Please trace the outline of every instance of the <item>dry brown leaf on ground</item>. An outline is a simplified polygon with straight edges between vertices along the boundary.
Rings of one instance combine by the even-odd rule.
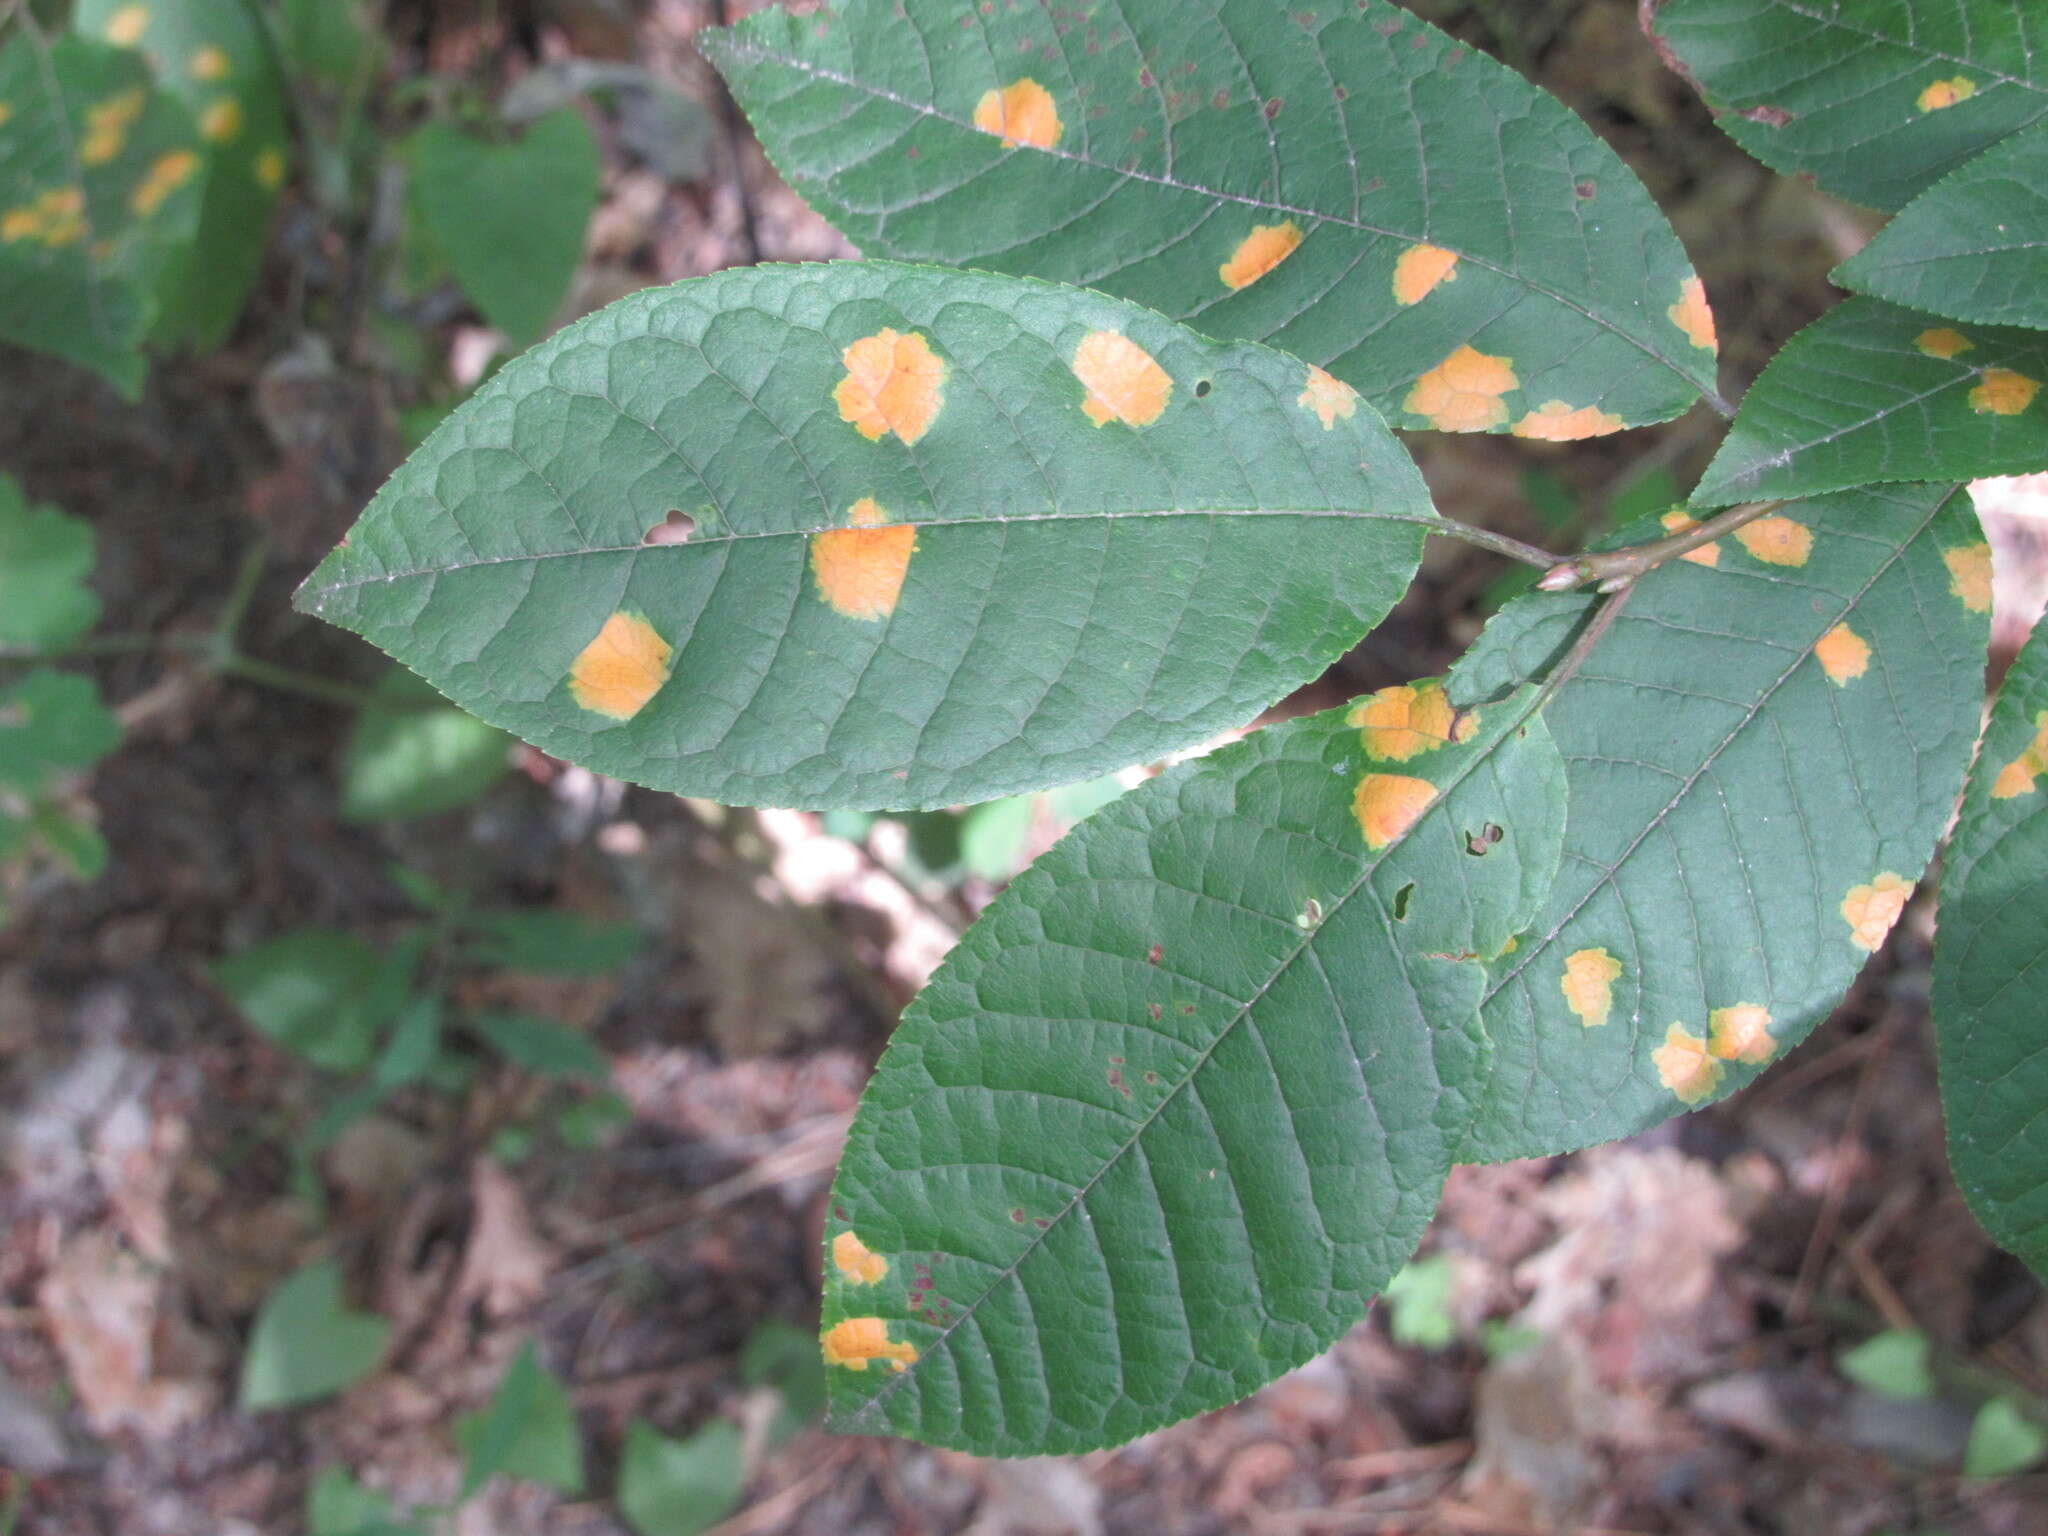
[[[162,1437],[212,1412],[219,1395],[211,1376],[213,1351],[194,1333],[159,1270],[128,1250],[112,1230],[100,1227],[69,1239],[37,1290],[37,1303],[90,1425],[103,1436],[131,1430],[152,1438]]]

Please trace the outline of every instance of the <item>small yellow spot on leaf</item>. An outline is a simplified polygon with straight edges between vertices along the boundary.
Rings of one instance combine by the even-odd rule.
[[[667,679],[672,649],[645,618],[622,610],[612,614],[594,639],[580,652],[570,671],[571,694],[581,708],[619,721],[636,717]]]
[[[1850,927],[1852,942],[1871,953],[1877,951],[1896,922],[1913,890],[1913,886],[1896,873],[1886,871],[1877,875],[1871,883],[1854,886],[1844,898],[1840,906],[1841,915]]]
[[[33,238],[54,249],[76,244],[86,233],[84,196],[81,188],[69,186],[45,190],[32,203],[10,210],[0,217],[0,241],[9,242]]]
[[[231,70],[230,60],[225,52],[217,46],[207,45],[196,51],[190,60],[190,72],[195,79],[205,82],[217,82],[226,79]]]
[[[1973,96],[1977,90],[1975,82],[1966,77],[1959,76],[1931,83],[1918,95],[1918,106],[1923,113],[1945,109]]]
[[[1447,744],[1469,740],[1479,725],[1475,712],[1460,712],[1452,706],[1440,681],[1428,681],[1415,685],[1400,685],[1378,690],[1351,709],[1346,722],[1360,729],[1365,751],[1376,759],[1403,762]]]
[[[1848,682],[1865,674],[1871,654],[1871,647],[1846,624],[1842,623],[1831,628],[1816,644],[1815,653],[1828,679],[1838,686],[1846,686]]]
[[[1417,244],[1406,250],[1397,261],[1392,282],[1394,296],[1403,306],[1416,304],[1442,282],[1455,280],[1459,256],[1455,253],[1429,244]]]
[[[1667,309],[1666,315],[1688,338],[1695,347],[1710,351],[1718,351],[1718,342],[1714,317],[1706,298],[1703,283],[1696,275],[1683,280],[1680,299]]]
[[[1709,567],[1717,567],[1720,555],[1720,544],[1716,540],[1696,547],[1679,557],[1685,561]],[[1680,510],[1674,509],[1663,515],[1660,520],[1663,528],[1673,535],[1685,533],[1698,526],[1698,521]]]
[[[1571,1010],[1586,1028],[1600,1027],[1608,1023],[1612,1004],[1612,983],[1622,975],[1622,964],[1604,948],[1589,948],[1577,951],[1567,957],[1560,981],[1560,989]]]
[[[1374,773],[1365,775],[1357,786],[1354,797],[1354,813],[1369,848],[1376,850],[1385,847],[1405,834],[1436,798],[1437,787],[1427,780],[1406,776]]]
[[[1240,242],[1230,258],[1219,267],[1219,277],[1226,287],[1235,290],[1244,288],[1270,272],[1295,251],[1304,238],[1296,223],[1290,220],[1276,225],[1256,225]]]
[[[1062,126],[1054,100],[1048,91],[1035,80],[1025,77],[999,90],[991,89],[981,97],[973,113],[973,123],[979,130],[1001,137],[1006,147],[1026,146],[1044,149],[1053,147],[1061,136]]]
[[[842,419],[854,425],[871,442],[893,431],[906,444],[914,444],[929,428],[942,406],[941,386],[947,375],[947,364],[933,352],[924,334],[915,331],[905,334],[888,328],[858,340],[844,350],[841,360],[848,373],[832,392]]]
[[[13,116],[13,108],[11,104],[0,100],[0,126],[4,126]]]
[[[284,153],[279,147],[273,146],[261,150],[254,163],[254,174],[259,184],[267,190],[275,191],[282,185],[286,167]]]
[[[1568,442],[1609,434],[1623,429],[1626,424],[1619,417],[1590,406],[1574,408],[1564,401],[1552,399],[1536,410],[1526,413],[1512,429],[1513,435],[1545,441]]]
[[[174,191],[190,179],[199,166],[198,156],[190,150],[177,150],[160,157],[131,194],[131,207],[138,216],[146,217],[152,215]]]
[[[889,1266],[886,1258],[871,1252],[853,1231],[840,1232],[834,1239],[831,1248],[834,1265],[846,1280],[855,1284],[875,1284],[885,1277]]]
[[[1712,1011],[1710,1015],[1710,1034],[1709,1053],[1716,1058],[1754,1065],[1768,1061],[1775,1051],[1776,1042],[1770,1033],[1771,1017],[1762,1006],[1744,1003]]]
[[[1404,403],[1404,410],[1428,419],[1439,430],[1458,432],[1487,430],[1507,422],[1509,412],[1500,396],[1519,386],[1509,358],[1483,354],[1467,344],[1456,349],[1443,362],[1420,376]]]
[[[1724,1070],[1720,1062],[1709,1055],[1706,1041],[1675,1022],[1668,1027],[1664,1045],[1653,1051],[1652,1058],[1663,1086],[1685,1104],[1695,1104],[1708,1096],[1718,1087]]]
[[[140,116],[146,104],[146,91],[139,86],[88,109],[85,132],[80,142],[79,158],[86,167],[104,165],[115,159],[123,148],[128,130]]]
[[[241,133],[244,122],[244,115],[241,103],[233,97],[222,97],[211,103],[202,114],[199,121],[201,133],[210,143],[229,143]]]
[[[2039,381],[2009,369],[1993,367],[1985,370],[1978,385],[1971,390],[1968,397],[1972,409],[1979,414],[2017,415],[2026,409],[2041,387]]]
[[[1944,550],[1943,559],[1950,573],[1951,590],[1971,612],[1987,613],[1991,611],[1993,591],[1991,550],[1987,542],[1978,543]]]
[[[1954,329],[1944,327],[1925,330],[1916,337],[1915,346],[1922,354],[1945,360],[1952,359],[1965,351],[1973,349],[1974,343]]]
[[[105,34],[110,41],[122,47],[130,47],[140,40],[147,28],[149,21],[149,12],[145,6],[137,4],[122,7],[110,17],[106,25]]]
[[[887,1321],[878,1317],[847,1318],[823,1335],[822,1352],[827,1366],[843,1366],[856,1371],[865,1371],[871,1360],[886,1360],[896,1372],[901,1372],[918,1359],[918,1350],[908,1342],[894,1342],[889,1339]]]
[[[1755,559],[1768,564],[1790,567],[1804,566],[1809,559],[1813,542],[1811,530],[1807,526],[1787,517],[1773,514],[1756,519],[1736,530],[1735,538]]]
[[[887,617],[895,609],[916,543],[916,527],[892,522],[888,513],[871,498],[862,498],[849,509],[849,527],[823,531],[811,537],[810,560],[821,598],[844,617],[873,622]]]
[[[1130,426],[1149,426],[1162,415],[1172,392],[1172,380],[1146,351],[1117,332],[1095,331],[1086,336],[1077,349],[1070,367],[1086,391],[1082,410],[1098,428],[1114,420]]]
[[[2029,747],[2001,770],[1995,779],[1992,794],[1993,799],[2014,798],[2035,791],[2039,776],[2048,775],[2048,710],[2036,715],[2037,733]]]
[[[1305,388],[1296,401],[1299,405],[1314,412],[1320,420],[1325,431],[1331,430],[1337,418],[1350,419],[1356,411],[1357,395],[1351,387],[1319,367],[1310,364]]]

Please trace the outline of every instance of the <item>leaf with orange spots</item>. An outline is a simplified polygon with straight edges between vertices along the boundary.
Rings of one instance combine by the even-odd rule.
[[[16,27],[0,54],[0,338],[91,367],[134,396],[145,374],[140,345],[149,333],[169,271],[191,236],[200,207],[200,187],[191,175],[167,176],[156,168],[195,161],[201,141],[190,114],[170,93],[156,89],[141,55],[69,32],[50,41],[46,55]]]
[[[1838,283],[1901,304],[1960,321],[2048,329],[2048,120],[2011,135],[1952,172],[1904,208],[1869,244],[1832,274]]]
[[[1303,361],[1252,344],[1214,342],[1125,301],[1015,278],[868,262],[731,271],[622,299],[505,366],[427,440],[308,583],[299,601],[369,638],[473,713],[557,755],[639,783],[739,804],[921,808],[988,800],[1157,759],[1244,724],[1353,646],[1408,586],[1433,509],[1415,466],[1378,416],[1341,385],[1319,390]]]
[[[2037,381],[2048,381],[2048,333],[2002,326],[1970,325],[1956,349],[1933,317],[1872,298],[1852,298],[1794,335],[1745,396],[1729,432],[1691,499],[1698,506],[1809,494],[1880,482],[1933,481],[2027,472],[2048,466],[2048,399],[2037,398]]]
[[[1572,811],[1559,878],[1513,954],[1495,963],[1482,1015],[1494,1047],[1493,1077],[1462,1156],[1471,1161],[1549,1154],[1635,1133],[1688,1106],[1738,1089],[1825,1019],[1888,930],[1942,834],[1971,753],[1980,707],[1989,618],[1955,600],[1946,555],[1982,541],[1961,487],[1872,487],[1793,502],[1775,513],[1785,528],[1723,538],[1715,564],[1668,562],[1640,579],[1616,621],[1544,710],[1569,774]],[[1573,640],[1595,599],[1537,593],[1504,607],[1449,679],[1451,703],[1471,705],[1545,675]],[[1589,1027],[1585,1013],[1606,954],[1619,965],[1604,1025]],[[1663,537],[1663,519],[1648,516],[1601,545],[1609,548]]]
[[[1219,337],[1268,341],[1327,371],[1392,419],[1403,409],[1417,383],[1461,349],[1511,361],[1520,391],[1448,412],[1454,430],[1502,431],[1566,401],[1572,437],[1667,419],[1717,390],[1713,353],[1696,344],[1705,309],[1685,309],[1689,330],[1667,316],[1696,279],[1675,236],[1634,175],[1576,116],[1498,61],[1468,48],[1389,0],[1308,0],[1266,13],[1213,0],[1137,0],[1072,18],[1047,5],[962,5],[950,0],[846,0],[812,16],[767,6],[732,26],[697,34],[791,185],[866,254],[1081,283],[1136,301]]]
[[[192,239],[171,252],[159,291],[162,304],[151,337],[164,344],[188,343],[204,351],[220,345],[241,314],[261,269],[278,186],[259,172],[265,155],[282,156],[291,144],[284,93],[270,40],[264,34],[261,16],[240,0],[78,0],[73,21],[79,32],[140,50],[150,61],[162,90],[183,102],[200,127],[200,210]]]
[[[1807,174],[1829,192],[1875,208],[1895,211],[1996,140],[2048,116],[2048,57],[2035,7],[2010,0],[1667,0],[1646,12],[1648,28],[1687,72],[1715,112],[1715,122],[1753,155],[1778,172]]]
[[[829,1200],[822,1331],[827,1370],[833,1426],[848,1433],[895,1433],[984,1455],[1068,1453],[1111,1444],[1240,1397],[1329,1346],[1403,1265],[1434,1209],[1488,1049],[1475,1015],[1488,964],[1523,926],[1553,876],[1564,828],[1563,769],[1529,691],[1492,703],[1468,730],[1402,763],[1401,778],[1421,787],[1384,843],[1360,834],[1359,786],[1382,774],[1348,708],[1289,721],[1146,781],[1082,822],[989,906],[905,1013],[858,1109]],[[1439,683],[1417,682],[1414,697],[1442,697]]]
[[[1944,860],[1935,951],[1932,1006],[1951,1167],[1975,1214],[1994,1238],[2048,1278],[2048,1081],[2048,1051],[2044,1051],[2042,982],[2048,971],[2048,708],[2048,624],[2038,624],[2003,680]]]

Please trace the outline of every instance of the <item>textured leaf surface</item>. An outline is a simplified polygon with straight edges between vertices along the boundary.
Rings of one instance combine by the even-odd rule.
[[[1494,1048],[1492,1079],[1463,1161],[1496,1160],[1566,1150],[1629,1134],[1742,1086],[1825,1017],[1895,920],[1950,814],[1977,730],[1989,611],[1989,552],[1959,486],[1867,489],[1798,503],[1711,546],[1714,565],[1679,560],[1645,576],[1624,612],[1545,712],[1568,767],[1572,812],[1562,868],[1543,908],[1491,982],[1483,1016]],[[1478,697],[1545,669],[1586,617],[1588,598],[1535,594],[1503,609],[1453,676],[1454,697]]]
[[[2048,975],[2048,724],[2048,625],[2041,625],[2006,675],[1944,863],[1934,981],[1934,1014],[1951,1164],[1961,1189],[1987,1232],[2045,1276],[2048,1271],[2048,1025],[2042,998]]]
[[[1840,305],[1792,337],[1745,396],[1737,416],[1691,500],[1708,507],[1761,498],[1809,495],[1880,482],[1929,481],[2048,469],[2048,400],[2039,396],[2048,375],[2048,335],[2021,329],[1951,323],[1875,299],[1857,298]]]
[[[1670,418],[1716,388],[1711,317],[1680,245],[1632,172],[1567,109],[1508,70],[1382,0],[1309,0],[1293,6],[1224,0],[1144,0],[1092,10],[856,0],[811,17],[770,9],[702,40],[791,184],[867,253],[1068,280],[1134,299],[1221,337],[1266,340],[1325,366],[1360,390],[1398,426],[1579,436]]]
[[[897,1433],[986,1455],[1067,1452],[1108,1444],[1238,1398],[1331,1344],[1402,1265],[1427,1223],[1484,1071],[1476,1016],[1484,968],[1532,911],[1554,869],[1563,822],[1562,764],[1525,697],[1453,721],[1440,686],[1374,696],[1416,731],[1362,732],[1343,709],[1277,726],[1136,788],[1080,825],[991,904],[906,1013],[856,1115],[830,1205],[824,1340],[835,1426],[848,1432]]]
[[[417,182],[411,203],[459,282],[488,320],[523,346],[543,333],[562,303],[582,254],[585,231],[597,201],[600,168],[595,140],[585,119],[573,109],[562,109],[533,122],[515,142],[494,143],[478,139],[443,121],[430,122],[406,146]]]
[[[202,162],[197,131],[183,105],[155,86],[140,54],[68,34],[43,51],[19,32],[0,54],[0,273],[0,339],[53,353],[99,371],[132,396],[139,391],[145,367],[139,348],[154,315],[156,288],[169,255],[190,238],[198,214]]]
[[[505,367],[423,445],[303,588],[299,604],[370,638],[476,714],[558,755],[654,787],[741,803],[923,807],[983,800],[1160,756],[1241,723],[1341,654],[1394,603],[1415,568],[1430,503],[1413,463],[1369,409],[1295,359],[1250,345],[1214,343],[1129,304],[1046,284],[869,262],[732,271],[623,299]]]
[[[261,29],[261,13],[242,0],[81,0],[73,21],[80,32],[143,51],[164,91],[184,101],[200,131],[204,186],[195,237],[169,255],[160,290],[162,309],[153,334],[166,341],[189,341],[203,349],[220,345],[241,313],[262,266],[268,225],[286,169],[289,138],[282,86]]]
[[[100,600],[87,584],[95,562],[95,538],[91,524],[49,505],[31,505],[13,478],[0,472],[0,644],[45,649],[61,648],[93,626],[101,611]]]
[[[2048,117],[2048,13],[2025,0],[1664,0],[1652,26],[1699,83],[1725,131],[1775,171],[1809,173],[1829,192],[1877,208],[1896,211],[1947,173],[2006,135]]]
[[[1835,271],[1834,279],[1844,285],[1944,316],[1986,323],[2048,328],[2048,122],[2020,131],[1959,168],[1912,202],[1856,256]]]

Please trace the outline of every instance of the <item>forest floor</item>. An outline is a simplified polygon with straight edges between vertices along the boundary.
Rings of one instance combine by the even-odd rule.
[[[1011,1464],[813,1430],[772,1448],[738,1356],[764,1319],[815,1326],[824,1194],[852,1107],[900,1007],[994,888],[980,877],[932,878],[887,821],[851,840],[808,813],[727,813],[609,782],[522,748],[514,776],[470,809],[405,824],[353,825],[337,813],[350,711],[209,672],[187,653],[141,651],[91,664],[128,733],[90,787],[112,863],[94,884],[32,883],[0,932],[0,1470],[0,1529],[35,1536],[297,1533],[308,1484],[334,1464],[406,1507],[450,1500],[461,1475],[451,1421],[476,1409],[529,1338],[574,1397],[592,1470],[584,1498],[500,1478],[454,1519],[460,1536],[612,1536],[625,1530],[609,1498],[623,1426],[636,1416],[676,1435],[723,1415],[746,1428],[745,1500],[724,1535],[1167,1534],[2022,1536],[2048,1530],[2048,1475],[1972,1484],[1955,1473],[1976,1402],[1995,1391],[2048,1400],[2048,1297],[1972,1223],[1945,1166],[1926,1005],[1933,909],[1919,899],[1833,1018],[1749,1093],[1635,1139],[1564,1158],[1458,1170],[1423,1250],[1425,1282],[1316,1360],[1239,1405],[1098,1455]],[[333,258],[320,229],[287,208],[261,303],[223,354],[159,366],[140,405],[53,364],[0,356],[0,468],[97,528],[109,625],[161,637],[205,633],[250,548],[268,550],[242,644],[267,661],[362,684],[380,671],[365,646],[290,611],[289,593],[395,462],[418,380],[314,335],[300,300]],[[288,1156],[291,1129],[319,1113],[326,1080],[241,1022],[213,973],[221,959],[300,924],[327,924],[387,945],[419,922],[395,865],[489,903],[633,921],[651,937],[637,958],[598,978],[469,971],[448,978],[460,1001],[537,1010],[591,1034],[631,1118],[594,1148],[542,1138],[516,1162],[492,1152],[532,1105],[518,1073],[483,1072],[464,1091],[410,1090],[355,1127],[320,1159],[316,1206]],[[1625,0],[1532,2],[1509,60],[1566,98],[1631,161],[1687,240],[1718,309],[1730,387],[1830,300],[1823,274],[1869,232],[1870,217],[1763,172],[1717,133],[1685,85],[1659,69]],[[708,106],[718,133],[704,178],[668,181],[613,148],[577,306],[742,261],[848,255],[729,123],[689,41],[708,5],[582,0],[539,8],[545,47],[648,64]],[[1559,450],[1502,439],[1418,439],[1416,450],[1450,514],[1564,548],[1649,466],[1689,479],[1712,449],[1716,423],[1703,412],[1664,428]],[[281,1276],[323,1255],[395,1326],[385,1367],[332,1402],[291,1412],[239,1413],[231,1386],[255,1307]],[[1442,669],[1476,633],[1503,568],[1476,551],[1432,547],[1422,579],[1387,624],[1288,712]],[[1980,488],[2000,564],[2000,663],[2048,594],[2048,477]],[[400,57],[418,71],[503,40],[478,4],[390,6]],[[1848,1380],[1838,1357],[1887,1327],[1931,1338],[1937,1390],[1897,1401]],[[1489,47],[1492,5],[1417,7]],[[429,336],[436,357],[475,352],[477,325],[451,317]]]

